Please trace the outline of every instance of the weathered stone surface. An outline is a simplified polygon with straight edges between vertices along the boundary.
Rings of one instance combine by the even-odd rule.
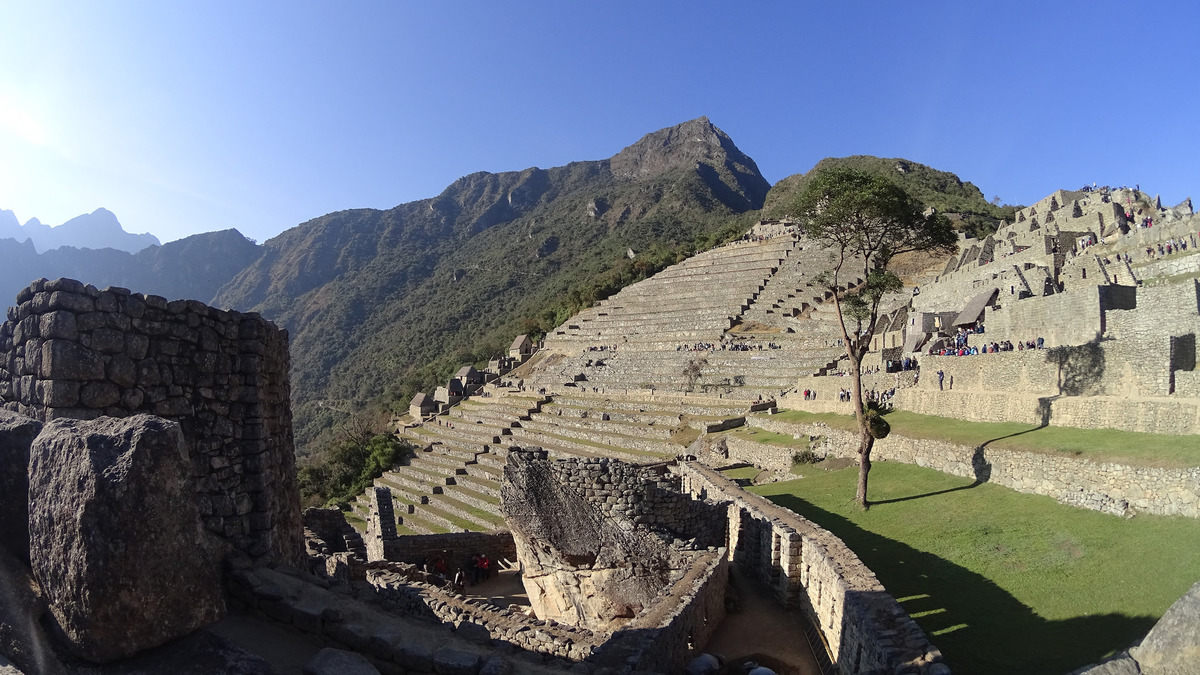
[[[22,559],[28,559],[29,552],[27,467],[31,445],[43,426],[40,422],[0,409],[0,548],[6,547],[15,555]]]
[[[76,343],[63,340],[48,340],[42,343],[41,360],[41,377],[74,380],[100,380],[104,378],[104,363],[100,356],[91,350]]]
[[[193,497],[190,458],[178,423],[142,414],[123,419],[103,418],[93,421],[60,419],[48,423],[33,444],[29,466],[30,549],[34,574],[48,599],[54,617],[75,653],[87,660],[103,662],[125,657],[188,633],[219,618],[225,612],[214,540],[203,530]]]
[[[0,547],[0,665],[6,655],[16,666],[10,665],[14,672],[22,672],[18,668],[30,673],[53,675],[65,672],[42,629],[40,619],[46,610],[45,603],[35,595],[28,568],[14,556]],[[0,666],[0,674],[7,672]]]
[[[1130,654],[1137,662],[1141,672],[1147,675],[1187,675],[1196,673],[1200,659],[1200,582],[1198,582],[1168,609],[1139,645],[1130,650]]]
[[[671,571],[682,566],[666,543],[647,532],[637,531],[632,522],[612,512],[603,512],[581,491],[560,481],[543,451],[524,451],[514,448],[508,455],[501,494],[501,509],[513,535],[524,571],[522,578],[532,607],[539,618],[550,619],[595,630],[614,630],[653,601],[659,591],[669,584]]]
[[[333,648],[322,648],[304,667],[302,672],[306,675],[379,675],[379,670],[372,665],[366,658],[357,653]]]
[[[1088,667],[1075,671],[1072,675],[1141,675],[1142,671],[1140,671],[1136,662],[1127,653],[1120,656],[1096,665]]]
[[[148,412],[178,421],[190,445],[196,488],[204,500],[238,505],[222,513],[205,512],[204,525],[257,565],[281,562],[298,565],[302,542],[289,401],[287,334],[256,315],[216,310],[194,301],[173,302],[116,291],[101,292],[71,279],[34,282],[0,328],[0,401],[7,408],[44,421],[62,418],[88,419]]]
[[[478,672],[480,657],[474,653],[448,648],[443,648],[436,651],[433,655],[434,672],[440,675],[474,675]]]

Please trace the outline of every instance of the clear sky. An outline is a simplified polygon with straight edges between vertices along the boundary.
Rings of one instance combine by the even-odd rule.
[[[955,173],[1008,203],[1029,203],[1062,186],[1138,184],[1172,204],[1200,191],[1199,2],[1174,2],[662,2],[309,2],[223,1],[0,2],[0,206],[53,225],[101,206],[112,209],[130,232],[151,231],[165,241],[203,231],[235,227],[259,241],[324,212],[356,207],[384,208],[435,195],[456,178],[478,170],[502,171],[608,157],[648,132],[705,114],[728,133],[771,182],[808,169],[822,157],[867,154],[904,157]]]

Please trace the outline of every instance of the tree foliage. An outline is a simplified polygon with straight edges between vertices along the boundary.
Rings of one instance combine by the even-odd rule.
[[[880,176],[853,169],[832,168],[818,171],[793,202],[792,212],[800,221],[807,235],[830,249],[834,264],[821,280],[832,293],[852,376],[852,399],[860,432],[858,502],[865,508],[871,449],[875,439],[887,435],[886,422],[862,405],[861,364],[876,328],[883,298],[902,287],[901,280],[886,267],[895,255],[915,251],[953,251],[957,237],[947,218],[925,207],[896,184]],[[860,274],[864,281],[857,289],[843,288],[845,282]]]

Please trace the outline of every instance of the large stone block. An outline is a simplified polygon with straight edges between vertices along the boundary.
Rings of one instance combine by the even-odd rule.
[[[0,409],[0,547],[7,547],[15,556],[27,561],[29,552],[27,469],[31,445],[43,426],[41,422]]]
[[[221,587],[217,544],[202,528],[190,479],[192,466],[179,424],[144,414],[122,419],[102,418],[92,421],[62,419],[49,422],[34,442],[29,465],[31,566],[51,606],[51,612],[77,656],[101,663],[124,657],[188,633],[221,617],[225,610]]]
[[[1172,605],[1139,645],[1130,650],[1130,654],[1138,663],[1141,672],[1150,675],[1185,675],[1195,672],[1200,660],[1200,581]]]

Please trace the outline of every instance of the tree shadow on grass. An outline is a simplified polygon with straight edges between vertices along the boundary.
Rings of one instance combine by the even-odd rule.
[[[929,492],[921,494],[876,501],[870,501],[870,505],[877,505],[897,503],[955,492],[974,488],[990,480],[991,472],[991,464],[987,460],[985,454],[986,443],[975,448],[972,458],[972,467],[975,481],[967,485]]]
[[[942,650],[953,672],[978,674],[1045,673],[1057,675],[1094,662],[1141,639],[1156,620],[1151,617],[1110,614],[1079,617],[1049,622],[987,578],[940,557],[862,529],[844,517],[821,509],[793,495],[774,495],[770,500],[815,522],[841,538],[877,576],[884,586],[923,628],[933,644]]]

